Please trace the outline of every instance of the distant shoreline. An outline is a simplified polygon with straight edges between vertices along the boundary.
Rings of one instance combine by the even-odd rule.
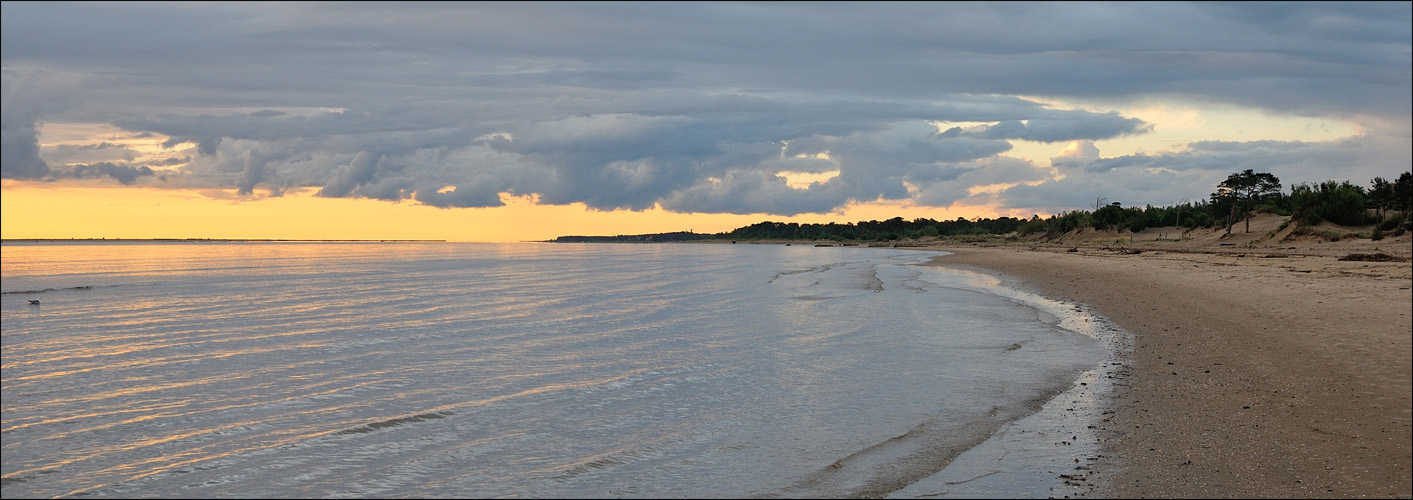
[[[96,242],[100,243],[107,242],[147,242],[210,243],[243,242],[276,243],[402,243],[410,242],[427,243],[445,243],[447,240],[413,239],[274,239],[252,238],[107,238],[18,238],[14,239],[0,239],[0,243],[41,242]]]

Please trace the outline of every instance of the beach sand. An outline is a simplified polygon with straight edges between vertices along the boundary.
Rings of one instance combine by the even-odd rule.
[[[1184,241],[1161,241],[1146,232],[1124,238],[997,244],[938,244],[933,247],[954,253],[934,259],[934,264],[997,275],[1007,284],[1061,300],[1084,304],[1132,334],[1132,350],[1122,368],[1112,371],[1114,389],[1105,418],[1095,431],[1101,447],[1076,495],[1120,498],[1273,497],[1300,498],[1409,498],[1413,491],[1413,302],[1413,269],[1409,236],[1378,241],[1351,239],[1336,242],[1280,236],[1279,220],[1268,217],[1253,223],[1252,233],[1225,235],[1213,230]],[[1386,253],[1402,259],[1392,262],[1340,261],[1351,253]]]

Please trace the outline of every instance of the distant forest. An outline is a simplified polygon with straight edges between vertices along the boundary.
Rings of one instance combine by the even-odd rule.
[[[1075,210],[1042,218],[1035,216],[1029,219],[1005,217],[940,221],[924,218],[908,221],[898,217],[882,221],[873,220],[854,223],[803,224],[765,221],[722,233],[702,234],[687,232],[609,236],[560,236],[554,242],[674,242],[721,239],[756,240],[891,241],[932,237],[1017,234],[1022,236],[1041,235],[1053,237],[1082,228],[1140,231],[1150,227],[1179,227],[1185,229],[1224,227],[1230,232],[1253,214],[1262,212],[1290,216],[1297,225],[1310,226],[1326,221],[1345,226],[1376,225],[1370,237],[1380,239],[1385,231],[1397,236],[1413,229],[1413,172],[1405,172],[1392,182],[1376,176],[1367,188],[1344,181],[1327,181],[1315,184],[1296,184],[1287,194],[1274,174],[1246,171],[1231,174],[1207,199],[1168,206],[1126,206],[1100,198],[1095,199],[1093,210]]]

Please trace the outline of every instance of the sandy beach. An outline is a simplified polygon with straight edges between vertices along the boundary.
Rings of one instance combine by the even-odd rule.
[[[1253,222],[1252,233],[1207,231],[1176,242],[1176,236],[1144,233],[1105,240],[1102,234],[1068,241],[955,244],[936,246],[953,253],[935,259],[933,264],[995,274],[1006,283],[1058,299],[1081,303],[1133,334],[1133,348],[1124,367],[1114,372],[1116,390],[1106,419],[1097,430],[1102,451],[1084,481],[1091,486],[1085,495],[1120,498],[1270,497],[1293,498],[1410,498],[1413,472],[1413,376],[1413,276],[1408,235],[1387,239],[1303,240],[1278,226],[1283,219],[1272,216]],[[1339,260],[1351,254],[1392,254],[1394,261]]]

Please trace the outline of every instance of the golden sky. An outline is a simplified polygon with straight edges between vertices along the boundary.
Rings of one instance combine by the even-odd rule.
[[[683,214],[661,210],[605,212],[587,209],[583,204],[539,205],[527,197],[501,196],[506,206],[491,208],[436,208],[408,201],[396,203],[367,199],[315,197],[312,189],[291,189],[282,196],[237,199],[229,189],[230,199],[216,199],[195,190],[145,187],[112,187],[99,182],[40,182],[0,180],[0,233],[4,239],[79,238],[348,239],[421,239],[472,242],[543,241],[566,235],[609,235],[691,231],[699,233],[723,232],[767,220],[804,223],[853,222],[907,215],[940,219],[977,216],[985,210],[962,211],[909,207],[897,202],[853,206],[839,215],[831,214],[786,217],[765,215]]]

